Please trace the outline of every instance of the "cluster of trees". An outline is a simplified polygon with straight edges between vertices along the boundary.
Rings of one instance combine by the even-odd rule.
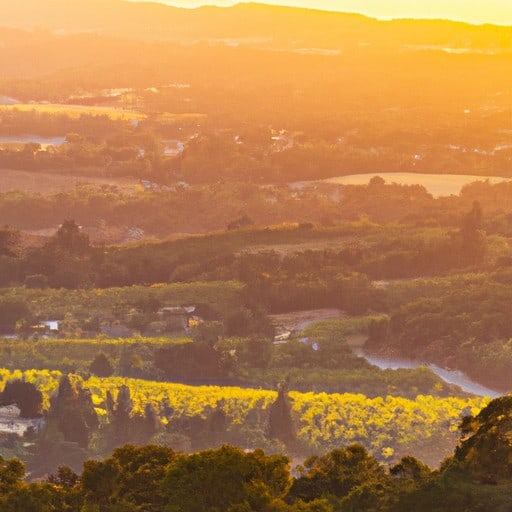
[[[65,218],[73,218],[105,240],[123,240],[129,227],[141,228],[147,235],[165,238],[172,233],[204,233],[222,230],[229,226],[237,226],[236,222],[243,218],[245,226],[252,224],[259,226],[283,223],[312,223],[323,226],[333,226],[343,221],[356,221],[362,218],[378,223],[399,222],[417,227],[430,226],[461,227],[463,216],[471,209],[473,201],[478,201],[486,213],[482,227],[489,233],[507,234],[512,230],[508,201],[511,184],[468,187],[460,196],[434,198],[420,185],[381,184],[360,185],[312,184],[295,191],[285,185],[254,185],[242,182],[215,183],[191,186],[181,181],[171,187],[161,187],[157,190],[125,192],[115,185],[114,178],[112,186],[82,186],[74,190],[48,195],[21,192],[5,192],[0,195],[0,215],[4,222],[18,229],[47,229],[57,225]]]
[[[259,238],[266,239],[265,231],[255,230],[242,235],[234,234],[197,237],[158,244],[146,244],[131,248],[93,246],[88,237],[74,221],[66,220],[46,243],[19,256],[15,255],[16,232],[6,227],[0,231],[0,249],[5,260],[4,285],[18,281],[33,287],[77,288],[91,286],[104,287],[163,282],[184,282],[207,280],[237,280],[245,283],[254,301],[269,310],[277,311],[336,305],[361,313],[370,307],[380,310],[379,299],[372,290],[366,275],[374,279],[412,277],[435,274],[486,262],[488,241],[482,227],[482,218],[480,205],[476,201],[469,213],[462,217],[460,229],[420,228],[356,224],[348,228],[316,229],[310,224],[299,224],[294,244],[309,241],[319,243],[338,238],[340,249],[315,249],[288,251],[282,255],[272,249],[254,251],[251,247]],[[505,258],[510,255],[505,245],[495,241],[492,259]],[[350,239],[351,233],[362,238],[356,241]],[[279,232],[271,243],[279,244]],[[283,242],[288,234],[283,230]]]
[[[67,466],[62,466],[45,480],[34,483],[24,483],[24,465],[17,459],[0,459],[0,503],[6,512],[17,511],[65,510],[72,512],[91,509],[109,512],[117,510],[186,511],[211,512],[215,510],[277,512],[321,512],[366,510],[371,511],[398,512],[411,510],[440,512],[448,509],[459,512],[475,509],[484,512],[509,510],[512,504],[510,427],[512,405],[509,396],[493,401],[475,417],[466,416],[461,424],[462,438],[453,456],[446,458],[439,470],[434,471],[415,457],[405,456],[391,466],[382,466],[361,444],[351,444],[305,460],[292,477],[288,458],[282,455],[266,455],[262,450],[244,451],[228,445],[190,454],[178,453],[167,447],[154,445],[139,446],[127,445],[117,449],[105,460],[86,460],[80,476]]]
[[[112,118],[107,115],[97,115],[89,114],[85,111],[79,112],[66,111],[64,106],[62,112],[45,111],[34,104],[34,109],[30,110],[16,108],[0,110],[0,135],[13,137],[20,136],[39,136],[44,138],[63,137],[69,134],[79,134],[97,141],[101,141],[110,138],[114,139],[133,130],[127,121]]]
[[[385,351],[391,350],[408,357],[436,362],[444,366],[458,368],[490,386],[505,390],[509,389],[508,375],[512,364],[509,341],[512,336],[512,327],[508,308],[511,276],[508,268],[498,271],[460,279],[446,278],[440,281],[438,286],[426,292],[418,281],[418,295],[412,296],[391,308],[390,317],[377,320],[370,327],[367,346],[370,350]]]
[[[99,140],[75,133],[65,132],[65,142],[60,145],[53,145],[43,150],[39,142],[11,145],[0,150],[0,167],[34,172],[45,171],[58,172],[62,175],[96,176],[109,178],[128,177],[150,180],[165,183],[172,180],[172,173],[176,166],[174,159],[164,157],[164,149],[160,138],[148,133],[126,133],[109,133],[108,138]],[[94,137],[101,137],[101,129]]]

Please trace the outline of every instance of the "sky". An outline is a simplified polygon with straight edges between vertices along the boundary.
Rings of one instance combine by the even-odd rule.
[[[255,0],[261,3],[296,6],[335,11],[348,12],[355,12],[378,18],[433,18],[450,19],[480,24],[485,23],[493,23],[512,26],[512,0]],[[204,4],[224,6],[232,5],[239,2],[232,0],[151,0],[182,7],[197,7]]]

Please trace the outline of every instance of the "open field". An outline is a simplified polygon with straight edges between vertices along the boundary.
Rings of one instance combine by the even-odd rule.
[[[463,187],[463,186],[476,181],[488,181],[492,184],[510,180],[508,178],[493,176],[460,175],[446,174],[430,174],[418,173],[396,172],[374,172],[376,173],[356,174],[343,176],[321,180],[328,183],[347,185],[358,185],[367,184],[371,178],[378,175],[385,179],[386,183],[395,183],[403,185],[414,185],[418,184],[423,186],[435,197],[454,195],[458,195]]]
[[[208,118],[207,114],[201,113],[189,112],[191,113],[177,113],[163,112],[158,117],[159,122],[171,122],[176,123],[197,122],[206,120]]]
[[[316,309],[318,310],[301,311],[272,315],[270,317],[275,325],[282,327],[290,331],[299,331],[305,329],[308,325],[321,320],[337,318],[346,318],[347,315],[342,311],[338,309]]]
[[[73,118],[78,118],[82,115],[99,116],[107,116],[113,120],[142,120],[147,117],[143,114],[128,110],[110,107],[89,106],[47,103],[31,103],[21,104],[0,105],[0,111],[20,111],[25,112],[36,111],[40,113],[66,115]]]
[[[131,178],[107,178],[84,176],[68,176],[60,174],[48,172],[37,172],[7,169],[0,169],[0,193],[12,191],[21,191],[31,193],[48,194],[48,195],[75,189],[79,185],[89,184],[99,186],[106,185],[110,186],[113,185],[121,189],[125,192],[130,192],[134,191],[138,184],[138,180]]]
[[[330,250],[337,250],[337,251],[355,244],[361,245],[362,244],[361,240],[355,237],[342,234],[336,238],[317,239],[309,241],[293,241],[289,243],[279,243],[271,244],[251,245],[244,247],[241,253],[251,253],[255,254],[268,250],[272,250],[281,256],[285,256],[291,254],[301,251]]]

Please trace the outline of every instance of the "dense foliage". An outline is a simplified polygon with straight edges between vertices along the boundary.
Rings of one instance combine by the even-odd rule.
[[[4,384],[16,379],[35,384],[43,394],[43,407],[49,414],[49,425],[72,436],[84,435],[78,439],[68,438],[85,448],[103,450],[123,442],[155,439],[174,445],[179,449],[201,449],[224,442],[230,442],[245,448],[266,447],[275,451],[285,442],[293,453],[309,453],[355,442],[363,443],[380,460],[393,460],[412,452],[434,465],[447,455],[454,441],[458,424],[464,414],[475,414],[488,402],[485,398],[441,398],[419,395],[413,400],[393,396],[370,398],[363,395],[289,392],[290,400],[281,398],[285,405],[270,405],[279,402],[274,391],[230,387],[208,386],[191,386],[116,377],[100,378],[92,376],[85,380],[75,377],[63,379],[60,372],[47,370],[26,372],[1,370]],[[92,405],[99,418],[99,431],[95,434],[98,425],[91,423]],[[71,429],[71,411],[75,411],[75,424]],[[298,442],[289,443],[292,430]]]
[[[511,275],[508,268],[492,273],[468,275],[394,285],[396,289],[389,291],[393,301],[389,320],[382,319],[374,324],[367,346],[371,350],[392,351],[412,357],[434,361],[446,366],[459,368],[489,385],[505,390],[509,389],[509,374],[512,363],[510,355],[510,340],[512,333],[508,305],[511,299],[510,292]]]
[[[170,448],[156,445],[134,446],[129,444],[116,449],[105,460],[86,460],[80,475],[62,465],[46,479],[35,483],[24,483],[25,468],[18,458],[0,459],[0,503],[4,511],[34,510],[79,512],[85,510],[113,511],[118,510],[148,510],[152,512],[213,512],[217,510],[275,512],[331,512],[368,511],[399,512],[411,510],[443,512],[447,510],[462,512],[469,510],[489,512],[510,510],[512,495],[510,479],[510,422],[511,410],[510,397],[504,397],[493,401],[475,417],[465,416],[461,426],[463,435],[453,456],[447,458],[439,469],[434,471],[414,457],[406,456],[391,465],[384,466],[359,443],[335,448],[322,455],[309,457],[291,474],[289,459],[282,455],[267,455],[261,450],[243,450],[227,445],[190,454],[177,452]]]

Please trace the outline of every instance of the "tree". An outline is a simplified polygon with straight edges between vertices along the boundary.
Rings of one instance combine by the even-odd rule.
[[[486,239],[485,234],[482,228],[483,215],[481,206],[478,201],[474,201],[471,211],[465,215],[460,231],[462,238],[462,256],[463,260],[469,263],[482,263],[486,250]]]
[[[270,338],[258,337],[252,337],[245,339],[239,350],[240,351],[239,358],[245,362],[250,366],[257,368],[267,368],[271,361],[273,349],[272,341]]]
[[[0,504],[3,498],[10,492],[22,486],[25,473],[25,466],[19,459],[13,458],[6,460],[0,455]]]
[[[58,429],[63,435],[65,440],[76,443],[83,448],[87,447],[90,433],[94,430],[98,428],[99,422],[93,406],[89,390],[85,390],[77,383],[72,382],[69,375],[63,375],[60,380],[57,393],[51,400],[51,405],[49,417],[49,421],[55,423]]]
[[[288,459],[280,455],[266,456],[260,449],[250,453],[245,453],[240,449],[229,446],[223,446],[216,450],[209,450],[189,455],[180,455],[170,466],[163,483],[163,489],[168,502],[168,512],[179,512],[246,511],[259,511],[268,510],[272,500],[283,497],[289,485]]]
[[[495,484],[501,481],[509,481],[512,477],[512,443],[511,439],[512,427],[512,396],[504,396],[491,401],[476,417],[467,416],[461,423],[462,440],[455,452],[454,461],[466,469],[474,480],[481,483]]]
[[[91,246],[89,238],[73,220],[65,220],[53,237],[42,247],[31,250],[25,261],[26,275],[36,274],[47,275],[49,284],[54,287],[75,288],[92,283],[96,278],[95,270],[101,266],[102,253],[96,250]]]
[[[59,324],[59,333],[60,337],[65,338],[72,338],[76,339],[81,337],[83,333],[80,323],[74,316],[70,311],[64,314],[64,318]]]
[[[126,445],[115,450],[111,456],[103,461],[87,461],[84,466],[81,482],[84,497],[88,506],[98,507],[102,510],[120,510],[127,511],[143,510],[149,512],[161,512],[165,510],[166,501],[161,486],[167,468],[176,456],[171,448],[149,445],[138,447],[131,445]]]
[[[3,228],[0,228],[0,256],[16,257],[18,254],[20,242],[20,235],[19,231],[13,229],[8,226],[3,226]]]
[[[133,401],[131,400],[130,389],[124,384],[119,387],[116,401],[115,402],[110,392],[107,392],[107,401],[106,399],[107,410],[110,416],[111,444],[115,446],[119,446],[129,441],[133,432],[131,415],[133,407]]]
[[[43,397],[42,393],[38,390],[34,384],[20,380],[15,380],[6,382],[4,390],[0,395],[0,402],[4,405],[16,404],[20,409],[20,417],[27,418],[34,418],[40,416],[41,412]]]
[[[316,456],[310,458],[305,461],[301,476],[295,480],[290,491],[290,497],[295,500],[300,499],[307,502],[322,497],[333,496],[337,498],[347,497],[354,489],[360,486],[383,481],[386,474],[375,458],[371,456],[363,446],[358,444],[354,444],[344,448],[334,450],[320,457]]]
[[[372,187],[375,188],[384,186],[386,182],[385,183],[385,179],[378,175],[375,175],[370,179],[368,183],[368,187]]]
[[[407,456],[402,458],[399,462],[390,468],[390,474],[394,477],[399,478],[414,486],[420,485],[425,479],[431,475],[431,471],[429,467],[414,457],[410,456]]]
[[[99,377],[108,377],[112,375],[114,370],[109,360],[105,354],[100,352],[96,356],[89,366],[89,371],[93,374]]]
[[[56,503],[56,493],[54,487],[45,483],[38,483],[40,482],[23,485],[18,488],[11,491],[2,505],[2,512],[16,512],[20,511],[27,512],[37,512],[58,510],[64,512],[65,508],[55,508],[61,503]]]
[[[64,220],[54,236],[52,238],[49,243],[53,248],[59,248],[67,252],[81,255],[89,253],[91,248],[89,236],[81,231],[81,227],[73,220]]]
[[[0,301],[0,333],[11,333],[15,331],[17,322],[22,319],[26,318],[31,314],[26,303],[17,299],[1,298]]]
[[[296,439],[291,412],[291,404],[288,395],[288,387],[287,382],[282,382],[278,388],[278,395],[276,401],[269,407],[269,417],[267,431],[267,436],[271,439],[276,439],[284,443],[288,449],[293,449],[296,445]]]
[[[117,461],[121,469],[119,481],[120,495],[126,500],[134,504],[141,510],[152,512],[164,510],[166,502],[162,488],[162,484],[168,467],[175,460],[176,455],[171,448],[162,446],[148,445],[140,447],[126,445],[114,451],[112,458]]]

